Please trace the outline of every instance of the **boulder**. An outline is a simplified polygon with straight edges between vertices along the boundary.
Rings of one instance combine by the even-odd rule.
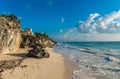
[[[29,57],[42,58],[48,58],[49,57],[49,53],[42,48],[40,44],[35,44],[31,50],[29,50],[27,56]]]

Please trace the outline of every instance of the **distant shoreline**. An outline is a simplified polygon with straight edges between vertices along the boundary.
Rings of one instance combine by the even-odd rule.
[[[120,41],[68,41],[69,42],[65,41],[67,42],[57,42],[60,43],[72,43],[70,42],[78,43],[76,42],[84,43],[88,42],[92,43],[96,42],[100,43],[99,42],[101,43],[102,42],[104,43],[105,42],[109,42],[107,43],[112,42],[120,42]]]

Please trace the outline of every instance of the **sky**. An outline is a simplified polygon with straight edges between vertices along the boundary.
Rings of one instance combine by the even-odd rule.
[[[120,41],[120,0],[0,0],[0,14],[13,14],[17,15],[18,18],[21,19],[21,23],[22,29],[24,29],[28,27],[33,29],[33,32],[45,32],[56,41]]]

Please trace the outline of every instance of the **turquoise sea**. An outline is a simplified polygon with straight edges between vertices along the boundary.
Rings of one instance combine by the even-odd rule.
[[[73,78],[76,79],[120,79],[120,42],[66,42],[62,43],[58,43],[58,44],[59,45],[54,47],[54,51],[61,53],[69,57],[70,61],[74,61],[78,63],[80,69],[78,70],[73,71]]]

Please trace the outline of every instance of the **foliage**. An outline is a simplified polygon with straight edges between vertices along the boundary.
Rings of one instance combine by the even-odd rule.
[[[49,38],[47,34],[45,33],[41,34],[43,33],[35,32],[35,36],[39,39],[49,40]]]
[[[8,23],[6,20],[6,24],[9,28],[16,29],[20,29],[21,28],[20,24],[20,20],[19,19],[16,15],[12,14],[9,15],[3,14],[1,15],[0,16],[1,17],[3,17],[7,19],[8,21]],[[9,21],[12,21],[14,22],[14,26],[12,28],[9,24]]]
[[[7,17],[7,15],[3,14],[1,14],[0,17]]]
[[[2,17],[9,18],[10,21],[14,21],[15,22],[20,23],[20,21],[16,15],[15,14],[5,15],[7,14],[4,14],[0,15],[0,17]]]

